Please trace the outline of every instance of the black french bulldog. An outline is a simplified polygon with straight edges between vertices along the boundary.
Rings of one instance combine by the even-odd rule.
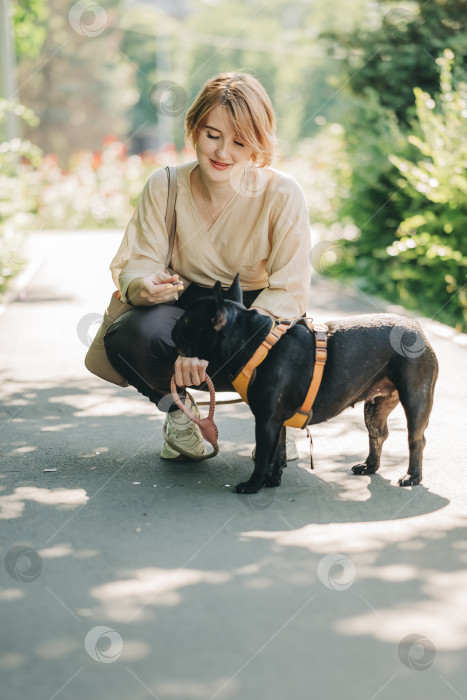
[[[416,321],[398,315],[382,314],[366,314],[328,322],[328,354],[321,385],[314,403],[310,425],[326,421],[360,401],[365,401],[364,416],[369,435],[369,454],[365,462],[352,467],[353,474],[371,474],[378,471],[383,443],[388,436],[387,417],[400,400],[407,418],[409,449],[409,465],[407,474],[398,481],[400,486],[418,485],[422,478],[422,453],[426,441],[424,435],[432,408],[434,388],[438,372],[437,359],[420,326]],[[309,387],[313,372],[315,352],[314,335],[303,325],[296,325],[284,335],[258,367],[248,390],[248,401],[256,421],[256,449],[255,468],[249,480],[236,486],[237,493],[254,493],[264,486],[278,486],[286,463],[284,422],[301,407]],[[231,378],[235,377],[270,331],[271,323],[269,318],[255,310],[247,310],[242,303],[242,293],[237,275],[229,290],[224,293],[218,281],[210,294],[189,305],[174,327],[172,337],[180,354],[205,359],[225,368]]]

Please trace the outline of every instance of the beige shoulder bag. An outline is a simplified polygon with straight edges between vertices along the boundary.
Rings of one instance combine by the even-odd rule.
[[[104,337],[107,330],[116,319],[134,307],[120,300],[120,291],[115,291],[112,295],[109,305],[104,314],[102,323],[85,357],[85,366],[92,373],[109,382],[122,386],[128,386],[128,382],[115,370],[109,361],[104,346]],[[171,259],[174,245],[176,225],[175,207],[177,190],[177,175],[176,168],[172,166],[166,166],[168,181],[168,197],[165,218],[165,223],[169,242],[166,263],[168,269]]]

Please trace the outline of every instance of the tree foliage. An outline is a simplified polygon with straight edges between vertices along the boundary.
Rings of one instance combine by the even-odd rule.
[[[408,124],[414,102],[413,86],[417,86],[430,93],[437,92],[439,85],[439,73],[436,62],[437,57],[441,55],[447,46],[457,55],[456,70],[461,80],[467,74],[467,0],[420,0],[395,6],[394,2],[384,0],[379,3],[382,12],[379,27],[360,26],[347,36],[341,32],[323,33],[323,37],[337,42],[349,52],[345,62],[351,90],[355,95],[365,95],[368,86],[377,92],[381,105],[395,112],[400,122]]]
[[[56,153],[64,166],[72,153],[83,148],[99,149],[104,139],[110,132],[122,137],[128,129],[127,114],[128,108],[137,97],[131,83],[135,68],[119,48],[122,33],[115,25],[114,15],[118,9],[111,5],[106,8],[104,3],[92,5],[89,11],[80,3],[64,4],[63,0],[49,0],[46,37],[39,57],[27,55],[19,62],[18,73],[20,102],[33,108],[40,120],[40,126],[33,131],[28,128],[23,128],[23,136],[36,142],[46,153]]]
[[[33,58],[38,56],[44,43],[47,33],[47,22],[49,17],[49,13],[46,0],[15,0],[12,4],[15,41],[15,48],[16,58],[21,61],[24,57]]]
[[[465,311],[465,246],[462,237],[465,214],[465,119],[463,78],[467,75],[467,38],[464,29],[466,0],[436,0],[427,4],[420,0],[408,9],[391,7],[387,2],[379,27],[364,34],[360,30],[343,40],[350,46],[361,43],[361,56],[358,69],[347,62],[350,110],[344,120],[351,175],[348,198],[341,200],[336,216],[342,220],[349,216],[361,231],[355,241],[341,241],[351,263],[345,272],[356,277],[362,288],[423,311],[462,329],[467,330]],[[455,64],[449,57],[455,55],[452,46],[457,47]]]
[[[402,299],[411,306],[438,313],[463,330],[467,329],[467,242],[465,228],[467,217],[467,83],[460,82],[454,87],[451,73],[454,56],[448,49],[438,61],[441,66],[441,91],[436,101],[427,92],[415,87],[416,117],[409,139],[418,152],[412,160],[395,156],[390,157],[408,186],[413,209],[400,224],[397,232],[398,238],[388,248],[390,274]]]

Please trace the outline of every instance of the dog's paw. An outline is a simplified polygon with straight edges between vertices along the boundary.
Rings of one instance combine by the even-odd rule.
[[[351,468],[353,474],[358,475],[367,475],[375,473],[376,470],[368,467],[369,466],[365,463],[357,465],[356,465]]]
[[[403,487],[407,486],[411,486],[420,484],[421,480],[419,477],[413,477],[407,474],[403,477],[401,477],[398,481],[398,485]]]
[[[238,484],[235,488],[235,492],[239,494],[250,494],[258,492],[262,485],[255,482],[248,481],[244,482]]]
[[[276,487],[280,486],[282,474],[277,474],[279,475],[268,475],[266,478],[264,486],[267,487]]]
[[[365,473],[366,471],[366,464],[360,464],[352,467],[351,469],[353,473],[353,474],[360,475]]]

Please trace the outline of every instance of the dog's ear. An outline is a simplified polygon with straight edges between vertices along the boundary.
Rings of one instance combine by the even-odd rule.
[[[224,306],[224,297],[222,287],[220,281],[216,281],[216,282],[213,288],[213,295],[216,302],[217,307],[219,308]]]
[[[236,302],[243,303],[243,295],[242,290],[240,286],[239,279],[239,273],[237,273],[231,286],[225,294],[225,298]]]
[[[212,319],[213,327],[216,331],[219,331],[225,326],[227,318],[227,313],[224,302],[224,297],[222,287],[220,282],[216,281],[213,289],[213,293],[214,299],[216,303],[216,309]]]

